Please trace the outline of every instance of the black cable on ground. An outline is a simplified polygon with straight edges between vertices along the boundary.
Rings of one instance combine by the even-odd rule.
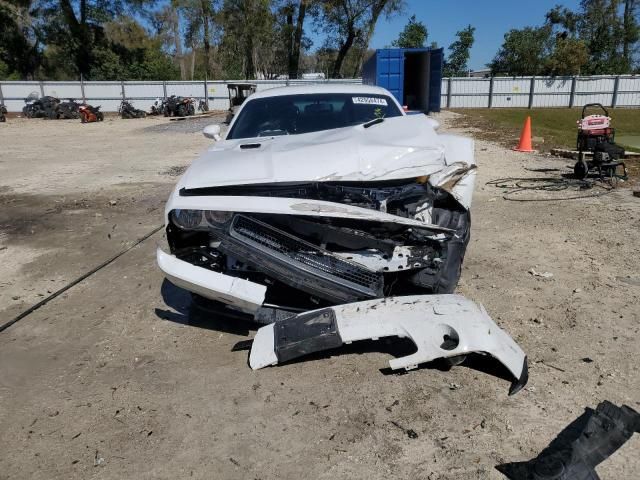
[[[12,325],[16,323],[68,290],[110,264],[126,253],[128,252],[162,229],[164,227],[161,225],[137,240],[135,243],[124,249],[115,255],[99,265],[95,267],[61,288],[9,321],[0,326],[0,332],[4,331]]]
[[[543,202],[573,200],[598,197],[611,193],[614,189],[613,185],[608,185],[602,182],[564,178],[535,177],[531,178],[512,178],[493,179],[485,184],[492,185],[498,188],[507,189],[511,189],[504,194],[502,198],[509,201],[526,202]],[[551,198],[540,198],[528,197],[522,198],[514,197],[514,195],[523,192],[531,191],[544,192],[556,192],[568,190],[573,187],[581,191],[595,189],[600,189],[591,193],[582,195],[574,195]]]

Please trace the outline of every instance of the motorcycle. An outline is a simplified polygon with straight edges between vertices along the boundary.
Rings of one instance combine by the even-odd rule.
[[[123,100],[120,105],[118,111],[123,119],[145,118],[147,113],[142,110],[136,109],[129,101]]]
[[[81,123],[89,123],[96,122],[104,120],[104,114],[100,110],[100,106],[94,107],[90,105],[86,104],[79,105],[79,112]]]
[[[194,100],[189,97],[184,97],[172,95],[166,101],[163,113],[165,117],[175,116],[178,117],[182,117],[195,115],[195,109]]]
[[[150,112],[149,115],[159,115],[163,113],[164,111],[165,105],[165,101],[160,99],[161,98],[157,98],[151,106]]]

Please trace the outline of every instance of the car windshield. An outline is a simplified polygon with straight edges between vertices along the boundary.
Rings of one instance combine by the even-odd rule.
[[[251,138],[265,136],[288,135],[301,134],[362,124],[376,119],[401,116],[402,113],[394,101],[386,95],[354,93],[325,93],[319,94],[284,95],[247,100],[226,139]]]

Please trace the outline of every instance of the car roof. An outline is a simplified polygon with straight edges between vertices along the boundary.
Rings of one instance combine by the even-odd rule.
[[[250,96],[251,99],[271,97],[273,96],[294,95],[324,93],[336,93],[359,94],[374,94],[391,96],[390,92],[383,88],[375,86],[350,83],[326,83],[324,84],[309,84],[262,89]]]

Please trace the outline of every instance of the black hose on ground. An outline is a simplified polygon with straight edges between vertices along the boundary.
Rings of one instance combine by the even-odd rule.
[[[614,189],[613,185],[602,182],[564,178],[535,177],[533,178],[505,178],[493,180],[486,183],[486,185],[492,185],[498,188],[508,190],[502,198],[509,201],[526,202],[544,202],[572,200],[599,197],[611,193]],[[524,197],[518,197],[513,195],[523,192],[531,191],[544,192],[556,192],[569,190],[574,191],[582,191],[599,189],[588,194],[546,198]]]
[[[69,283],[42,300],[4,324],[0,325],[0,332],[2,332],[49,302],[76,285],[110,264],[126,253],[128,252],[162,229],[164,225],[161,225],[137,240],[136,242],[121,251],[115,255]]]

